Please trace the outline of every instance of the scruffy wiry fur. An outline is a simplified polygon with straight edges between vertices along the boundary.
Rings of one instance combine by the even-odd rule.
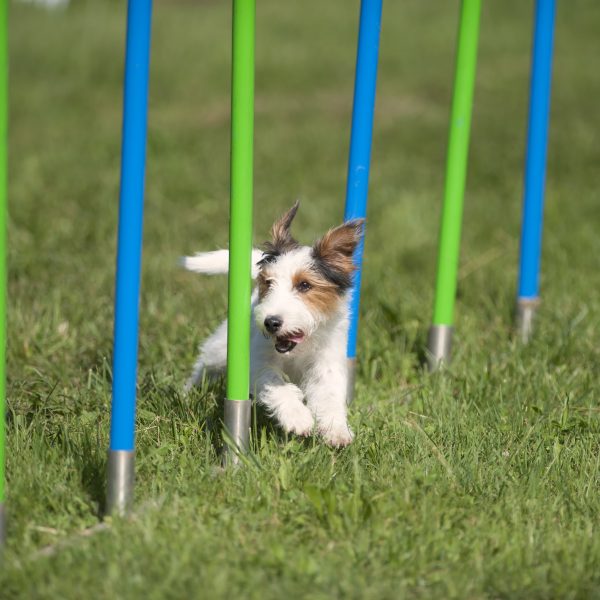
[[[317,431],[329,445],[343,446],[352,442],[353,434],[348,425],[346,400],[347,382],[346,346],[349,320],[349,298],[353,269],[352,255],[362,235],[363,220],[350,221],[330,230],[312,246],[302,246],[291,236],[290,227],[298,208],[298,202],[272,226],[271,239],[262,250],[254,249],[252,253],[252,275],[258,284],[252,295],[251,364],[251,392],[286,431],[305,436],[311,434],[316,424]],[[225,320],[202,345],[186,389],[193,387],[206,372],[223,370],[226,366],[227,324]],[[228,250],[220,250],[183,258],[183,265],[189,270],[207,274],[226,273],[228,269]]]

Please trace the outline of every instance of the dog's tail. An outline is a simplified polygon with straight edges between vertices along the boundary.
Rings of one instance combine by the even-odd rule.
[[[198,253],[193,256],[182,257],[180,261],[181,266],[188,270],[193,272],[211,275],[228,273],[229,267],[229,250],[219,250],[215,251]],[[258,262],[263,258],[263,252],[258,249],[252,249],[252,278],[255,279],[258,275],[259,271]]]

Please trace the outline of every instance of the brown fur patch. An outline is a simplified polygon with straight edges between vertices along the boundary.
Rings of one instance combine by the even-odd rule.
[[[309,283],[311,287],[307,292],[299,292],[303,300],[314,312],[318,312],[322,314],[328,314],[334,312],[337,307],[340,300],[339,290],[336,285],[324,278],[321,274],[314,270],[310,269],[305,269],[295,273],[292,280],[293,286],[295,289],[300,283],[305,282]]]
[[[270,278],[268,273],[262,271],[258,274],[257,279],[258,287],[259,299],[263,299],[266,295],[270,287],[268,281]]]
[[[355,219],[335,228],[331,229],[319,240],[313,245],[313,257],[324,276],[343,290],[348,288],[351,283],[351,276],[355,268],[353,261],[353,254],[361,238],[365,219]]]

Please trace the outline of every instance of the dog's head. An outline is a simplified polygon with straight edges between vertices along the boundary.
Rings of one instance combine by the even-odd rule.
[[[364,219],[352,220],[330,230],[312,246],[301,246],[291,235],[290,227],[298,208],[298,202],[271,227],[272,240],[265,244],[263,257],[259,263],[260,271],[258,277],[259,299],[254,311],[258,327],[269,337],[273,339],[275,349],[282,354],[290,352],[299,344],[309,338],[318,328],[341,310],[345,310],[346,295],[350,288],[354,271],[353,254],[361,238]]]

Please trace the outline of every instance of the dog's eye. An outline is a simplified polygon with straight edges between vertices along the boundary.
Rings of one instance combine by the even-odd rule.
[[[265,282],[265,286],[266,284],[267,288],[271,288],[274,282],[274,280],[272,279],[266,279]]]
[[[300,281],[296,286],[296,288],[299,292],[304,293],[308,292],[312,287],[311,284],[306,281]]]

